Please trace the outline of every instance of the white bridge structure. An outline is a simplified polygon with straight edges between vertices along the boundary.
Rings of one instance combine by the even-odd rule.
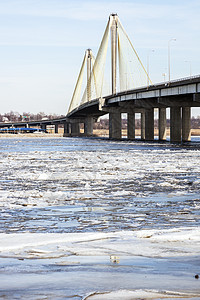
[[[121,139],[121,113],[127,113],[127,139],[135,139],[135,113],[141,113],[141,139],[146,140],[154,140],[154,110],[158,109],[159,140],[166,140],[166,109],[170,107],[170,141],[175,142],[190,141],[191,137],[191,107],[200,107],[200,77],[198,76],[191,78],[178,80],[161,84],[153,85],[151,80],[129,38],[116,14],[112,14],[109,18],[106,28],[96,59],[92,53],[91,49],[86,50],[85,56],[71,102],[67,116],[74,119],[84,119],[84,131],[85,135],[92,135],[93,131],[93,120],[106,113],[109,113],[109,137],[115,139]],[[105,70],[108,46],[109,34],[111,42],[111,84],[108,86],[105,81]],[[66,135],[79,135],[79,124],[78,122],[71,125],[71,131],[66,130]],[[84,65],[87,65],[87,84],[81,97],[81,88],[83,80]]]
[[[101,98],[106,95],[115,94],[118,92],[126,91],[137,87],[146,86],[147,82],[152,82],[129,38],[124,29],[117,15],[115,14],[110,15],[96,59],[93,54],[91,49],[86,50],[84,58],[69,108],[68,114],[81,105],[95,99]],[[105,70],[109,40],[109,35],[111,42],[111,84],[106,83],[105,73],[109,72],[109,69]],[[87,83],[82,96],[81,95],[81,90],[83,81],[84,69],[85,65],[87,65]]]
[[[200,76],[193,77],[171,81],[159,84],[153,84],[146,70],[122,25],[117,14],[111,14],[108,21],[96,58],[93,54],[91,49],[87,49],[85,54],[78,78],[66,117],[60,119],[31,122],[26,122],[27,126],[38,125],[44,129],[48,125],[55,125],[55,132],[58,132],[58,124],[64,124],[64,136],[93,136],[93,123],[101,116],[109,113],[109,138],[114,139],[121,139],[121,117],[123,113],[127,113],[127,139],[135,139],[135,113],[140,114],[141,118],[141,139],[150,141],[154,140],[154,110],[158,110],[158,120],[159,140],[163,141],[166,140],[166,109],[170,108],[170,142],[181,142],[190,141],[191,137],[191,107],[200,107]],[[14,123],[6,126],[24,126],[24,122]],[[80,124],[84,122],[84,133],[80,134]],[[109,68],[106,62],[110,59],[111,63]],[[110,54],[108,53],[109,45],[109,36],[110,38]],[[1,123],[0,127],[6,127],[5,123]]]

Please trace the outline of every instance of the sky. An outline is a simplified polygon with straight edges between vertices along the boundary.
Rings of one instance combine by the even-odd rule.
[[[200,0],[170,0],[166,1],[154,0],[71,0],[0,0],[0,82],[1,114],[11,111],[22,113],[27,112],[33,113],[42,112],[56,114],[66,114],[73,92],[86,48],[91,48],[96,56],[110,14],[116,12],[145,67],[147,63],[147,56],[149,56],[149,68],[151,80],[155,83],[163,82],[165,73],[168,79],[168,41],[174,37],[176,41],[170,42],[171,56],[171,79],[182,78],[200,74],[200,57],[199,53],[200,47]],[[193,110],[193,114],[200,114],[197,109]]]

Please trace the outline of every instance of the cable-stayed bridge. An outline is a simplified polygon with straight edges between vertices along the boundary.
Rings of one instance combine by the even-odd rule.
[[[106,27],[96,58],[93,54],[91,49],[87,49],[83,61],[78,78],[66,117],[61,119],[32,122],[28,122],[28,125],[39,125],[44,129],[46,125],[55,124],[55,132],[58,132],[58,124],[64,124],[64,136],[80,136],[80,123],[84,123],[84,136],[91,136],[93,133],[93,122],[101,116],[109,113],[109,137],[113,139],[121,139],[121,117],[122,113],[127,113],[127,139],[135,139],[135,114],[139,113],[141,117],[141,139],[146,140],[154,140],[154,110],[158,109],[159,140],[166,140],[166,109],[170,107],[170,141],[175,142],[190,141],[191,135],[191,107],[200,107],[200,76],[187,78],[154,85],[151,80],[147,72],[120,21],[116,14],[111,14]],[[107,62],[110,58],[110,69]],[[21,126],[16,123],[11,126]],[[0,124],[0,127],[5,127],[5,124]],[[109,39],[110,41],[110,56],[109,53]]]
[[[151,80],[129,38],[116,14],[112,14],[109,18],[97,55],[96,60],[91,49],[87,49],[86,51],[78,78],[68,112],[70,113],[79,106],[92,100],[95,99],[101,98],[107,95],[113,94],[142,86],[146,86],[147,82],[152,84]],[[108,60],[109,36],[111,43],[111,58],[110,56],[111,64],[111,73],[110,71],[111,82],[108,84],[109,78],[105,76],[110,70],[105,68],[106,66],[106,60]],[[81,94],[81,90],[83,81],[84,69],[85,65],[87,70],[86,84],[82,97]]]

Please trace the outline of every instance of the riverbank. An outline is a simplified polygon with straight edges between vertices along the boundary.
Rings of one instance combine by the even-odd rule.
[[[46,137],[50,138],[55,137],[63,137],[63,131],[62,129],[63,128],[59,129],[59,133],[51,133],[53,132],[47,133],[31,133],[13,134],[0,134],[0,139],[3,138],[25,138]],[[93,135],[99,137],[109,137],[109,130],[107,129],[94,129],[93,131]],[[200,129],[191,129],[191,136],[200,136]],[[141,131],[140,129],[136,129],[135,131],[135,135],[136,137],[140,137],[141,135]],[[122,137],[126,137],[127,135],[127,130],[122,130]],[[158,129],[155,129],[154,132],[154,136],[157,137],[158,135]],[[167,136],[170,136],[170,129],[167,129]],[[83,130],[80,130],[81,133],[83,133]]]
[[[107,129],[95,129],[94,131],[93,129],[93,133],[98,136],[109,136],[109,130]],[[200,136],[200,129],[191,129],[191,136]],[[137,137],[141,136],[141,131],[140,129],[136,129],[135,132],[135,136]],[[127,136],[127,130],[124,130],[123,128],[122,132],[122,136]],[[155,129],[154,131],[154,135],[155,137],[159,135],[158,129]],[[168,136],[170,136],[170,130],[168,127],[166,134]]]

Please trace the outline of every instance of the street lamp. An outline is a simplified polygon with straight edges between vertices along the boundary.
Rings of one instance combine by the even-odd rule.
[[[192,75],[192,66],[191,61],[184,61],[185,63],[189,63],[190,67],[190,78]]]
[[[165,81],[166,73],[162,73],[163,79],[164,77],[164,83]]]
[[[153,49],[151,50],[149,50],[147,56],[147,87],[149,87],[149,58],[150,52],[155,52],[155,50]]]
[[[173,38],[169,40],[168,43],[168,67],[169,79],[169,83],[170,81],[170,42],[173,41],[177,41],[175,40],[177,39]]]

